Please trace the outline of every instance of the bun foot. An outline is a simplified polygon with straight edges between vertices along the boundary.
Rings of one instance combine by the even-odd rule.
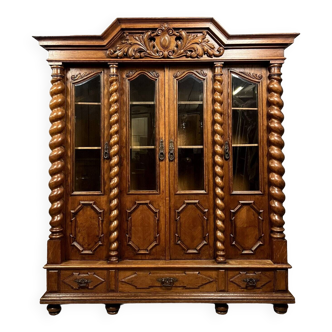
[[[228,305],[226,304],[221,304],[217,303],[219,304],[215,304],[215,309],[217,314],[222,315],[223,315],[227,314],[228,310]]]
[[[57,304],[49,304],[47,307],[47,309],[50,315],[54,316],[59,314],[61,310],[61,305]]]
[[[288,308],[288,304],[274,304],[273,307],[274,307],[274,311],[278,314],[285,314],[287,312]]]
[[[112,315],[116,315],[118,312],[120,308],[120,304],[106,304],[105,307],[108,314]]]

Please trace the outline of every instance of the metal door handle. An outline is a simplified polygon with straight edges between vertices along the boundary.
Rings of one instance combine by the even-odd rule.
[[[104,159],[110,159],[109,150],[109,146],[107,141],[104,146],[104,156],[103,154]]]
[[[168,155],[169,161],[174,161],[175,157],[174,150],[174,144],[173,140],[170,140],[169,145],[169,151]]]
[[[224,158],[226,161],[230,159],[230,156],[229,143],[227,140],[224,145]]]
[[[159,160],[162,161],[165,159],[164,147],[164,143],[163,139],[160,139],[159,154]]]

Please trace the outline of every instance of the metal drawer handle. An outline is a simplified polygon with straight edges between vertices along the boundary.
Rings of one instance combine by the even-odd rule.
[[[177,280],[178,282],[178,279],[170,277],[166,277],[164,278],[158,278],[157,281],[160,282],[162,287],[173,287],[174,284]]]
[[[260,279],[249,278],[245,278],[247,279],[243,279],[243,282],[247,283],[246,284],[246,288],[256,288],[257,284],[257,283],[259,280]]]
[[[108,142],[106,142],[104,146],[104,159],[110,159],[109,148]]]
[[[92,281],[92,280],[84,278],[82,278],[74,280],[78,285],[79,288],[87,288]]]
[[[224,147],[224,158],[226,161],[230,159],[230,156],[229,143],[230,142],[226,141]]]

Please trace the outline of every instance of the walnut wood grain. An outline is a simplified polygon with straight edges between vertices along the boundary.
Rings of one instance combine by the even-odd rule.
[[[51,217],[50,226],[51,226],[49,238],[52,239],[58,239],[63,237],[64,211],[64,189],[65,175],[64,170],[65,166],[64,159],[65,149],[64,145],[65,139],[65,95],[64,72],[64,66],[56,64],[51,66],[52,70],[52,74],[50,94],[52,98],[50,104],[51,113],[50,117],[51,127],[49,131],[51,138],[49,145],[52,150],[49,157],[51,164],[49,171],[51,178],[49,185],[51,192],[49,196],[49,200],[51,203],[51,207],[49,211]]]
[[[224,163],[223,138],[224,134],[223,127],[224,122],[223,115],[224,112],[223,107],[223,75],[222,71],[223,63],[215,63],[214,82],[214,123],[214,154],[215,152],[214,160],[215,164],[214,168],[215,176],[215,201],[216,235],[216,263],[226,263],[224,240],[225,241],[224,233],[225,227],[224,223],[225,219],[224,211],[225,207],[223,202],[224,198],[224,169],[223,171]]]
[[[109,260],[110,263],[116,263],[119,261],[118,252],[119,242],[118,244],[119,210],[119,169],[119,101],[119,93],[118,95],[119,85],[118,68],[117,64],[110,64],[110,76],[109,80],[110,84],[110,101],[109,99],[110,107],[110,151],[110,214],[109,239],[110,243]]]
[[[285,198],[283,191],[285,184],[283,177],[285,171],[282,163],[284,159],[284,155],[282,151],[284,144],[282,137],[284,130],[282,123],[284,116],[281,110],[283,107],[283,102],[281,98],[283,91],[281,84],[281,63],[274,63],[269,66],[268,99],[269,106],[268,111],[269,120],[268,124],[269,134],[268,138],[269,148],[269,185],[270,207],[271,233],[271,237],[277,239],[281,239],[285,238],[284,229],[284,224],[283,215],[286,213],[283,205]]]

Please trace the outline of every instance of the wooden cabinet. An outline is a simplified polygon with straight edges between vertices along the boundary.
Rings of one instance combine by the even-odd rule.
[[[273,303],[276,313],[286,313],[288,304],[296,301],[288,289],[287,243],[284,235],[283,144],[281,70],[285,48],[292,44],[297,34],[230,35],[213,19],[171,19],[118,19],[100,36],[54,37],[35,37],[49,53],[49,62],[52,69],[51,107],[50,202],[51,228],[48,243],[47,290],[41,299],[52,315],[58,314],[65,303],[104,303],[109,314],[116,314],[121,304],[140,302],[201,302],[214,303],[218,314],[227,314],[228,303]]]

